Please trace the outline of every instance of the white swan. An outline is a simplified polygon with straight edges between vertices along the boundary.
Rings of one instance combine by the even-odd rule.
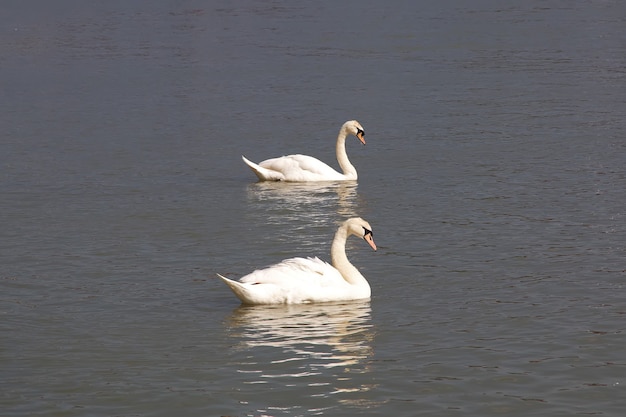
[[[348,159],[345,147],[345,141],[348,134],[352,134],[365,144],[363,127],[355,120],[344,122],[339,132],[336,144],[336,156],[343,173],[338,172],[324,162],[310,156],[298,154],[265,160],[257,164],[242,156],[243,161],[249,166],[261,181],[282,181],[297,182],[320,181],[334,181],[357,180],[357,173],[355,168]]]
[[[360,218],[351,218],[342,223],[337,230],[331,246],[331,265],[317,258],[291,258],[264,269],[256,270],[237,281],[232,280],[217,274],[231,289],[243,304],[295,304],[317,302],[340,301],[363,299],[370,298],[371,290],[367,281],[356,268],[349,261],[345,252],[345,244],[349,235],[355,235],[361,237],[375,250],[377,249],[373,239],[373,235],[369,223]]]

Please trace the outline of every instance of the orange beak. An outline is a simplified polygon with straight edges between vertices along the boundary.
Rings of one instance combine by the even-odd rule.
[[[356,135],[357,137],[364,146],[366,143],[364,137],[364,132],[360,130],[359,130]]]
[[[373,239],[373,237],[371,233],[369,233],[365,235],[364,238],[374,251],[378,250],[377,249],[376,245]]]

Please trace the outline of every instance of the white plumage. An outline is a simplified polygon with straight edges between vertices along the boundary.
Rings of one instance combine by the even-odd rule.
[[[298,257],[285,260],[279,263],[263,269],[256,270],[236,281],[218,275],[244,304],[296,304],[303,303],[353,300],[369,298],[371,294],[369,283],[349,261],[345,253],[345,243],[349,235],[355,235],[364,238],[372,248],[376,250],[370,225],[364,220],[360,218],[351,218],[342,223],[336,233],[331,246],[331,259],[332,265],[315,257],[304,258]]]
[[[336,156],[343,173],[338,172],[327,164],[311,156],[297,154],[268,159],[257,164],[242,156],[243,161],[249,166],[261,181],[281,181],[298,182],[321,181],[333,181],[356,180],[358,176],[355,168],[348,159],[345,147],[345,141],[348,135],[354,135],[365,145],[363,127],[355,120],[344,122],[339,132],[336,144]]]

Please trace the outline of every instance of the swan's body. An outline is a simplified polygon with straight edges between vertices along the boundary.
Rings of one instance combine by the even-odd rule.
[[[345,147],[345,140],[349,134],[356,136],[365,145],[363,128],[357,121],[353,120],[343,124],[338,135],[336,145],[336,156],[343,173],[338,172],[327,164],[315,158],[305,155],[295,154],[266,160],[256,164],[242,156],[243,161],[249,166],[261,181],[281,181],[298,182],[321,181],[335,181],[356,180],[358,176],[355,168],[348,159]]]
[[[372,248],[376,250],[370,226],[367,222],[360,218],[352,218],[347,220],[338,228],[331,246],[331,265],[317,258],[291,258],[269,267],[255,271],[236,281],[218,275],[244,304],[295,304],[317,302],[342,301],[370,298],[371,290],[367,281],[355,267],[348,260],[345,251],[345,244],[349,235],[355,235],[364,238]]]

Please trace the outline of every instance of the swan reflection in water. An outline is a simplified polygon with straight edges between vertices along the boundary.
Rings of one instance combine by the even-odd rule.
[[[273,384],[284,396],[280,398],[267,398],[289,407],[284,401],[296,401],[301,407],[303,402],[314,408],[316,399],[328,408],[330,397],[339,404],[359,407],[372,405],[366,394],[374,387],[367,375],[369,363],[373,353],[371,345],[374,335],[371,319],[371,309],[369,301],[297,305],[241,306],[235,310],[227,323],[230,337],[236,340],[236,356],[245,360],[236,364],[239,373],[246,379],[244,383],[253,391],[254,384],[263,384],[263,392],[271,391]]]
[[[304,220],[307,224],[326,223],[332,216],[328,213],[335,213],[344,218],[359,216],[358,209],[357,181],[338,181],[336,182],[304,183],[264,182],[250,184],[247,189],[248,199],[257,214],[261,213],[266,221],[282,224],[287,220]]]

